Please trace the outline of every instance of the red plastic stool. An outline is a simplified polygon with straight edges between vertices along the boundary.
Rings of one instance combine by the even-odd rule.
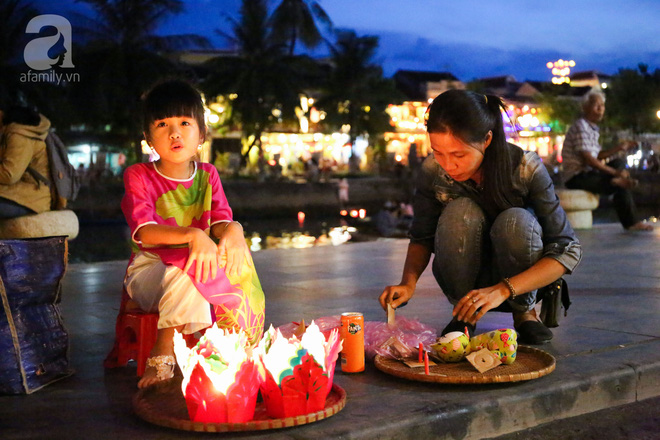
[[[132,302],[124,290],[116,324],[115,341],[112,349],[104,361],[104,367],[109,368],[124,366],[131,360],[135,360],[137,364],[137,375],[142,376],[146,367],[146,361],[156,341],[157,335],[157,325],[159,317],[158,313],[147,313],[130,306]]]
[[[140,310],[130,298],[125,290],[123,290],[120,307],[116,322],[115,333],[115,341],[112,349],[104,361],[104,368],[124,367],[132,359],[137,362],[137,375],[141,378],[146,367],[146,362],[156,341],[157,337],[159,313],[147,313]],[[204,330],[194,334],[184,335],[184,339],[189,347],[194,346]]]

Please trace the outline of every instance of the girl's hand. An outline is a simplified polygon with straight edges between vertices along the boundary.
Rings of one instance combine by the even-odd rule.
[[[388,303],[395,309],[402,304],[408,302],[412,297],[414,293],[414,288],[406,285],[401,284],[399,285],[387,286],[379,298],[379,302],[384,310],[387,310],[387,305]]]
[[[506,286],[502,283],[498,283],[497,285],[485,288],[477,289],[468,292],[456,305],[453,310],[452,315],[461,321],[474,325],[490,310],[500,305],[510,296],[510,292]]]
[[[198,282],[206,282],[209,278],[209,274],[213,280],[216,276],[220,261],[217,248],[214,242],[205,232],[200,229],[194,229],[192,232],[192,237],[189,243],[189,253],[188,260],[183,270],[185,274],[196,261],[195,274],[195,280]]]
[[[217,249],[219,255],[220,261],[226,256],[226,272],[227,276],[239,276],[242,272],[244,262],[247,261],[251,266],[251,260],[248,247],[245,240],[242,226],[237,222],[230,222],[220,234]]]

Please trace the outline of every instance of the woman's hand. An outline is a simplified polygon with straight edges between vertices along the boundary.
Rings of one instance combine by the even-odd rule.
[[[195,280],[198,282],[206,282],[209,278],[209,274],[213,280],[216,276],[220,261],[218,250],[214,242],[205,232],[200,229],[192,229],[192,237],[188,243],[189,247],[189,256],[183,271],[185,274],[196,261],[195,272]]]
[[[400,285],[387,286],[379,298],[379,301],[383,309],[387,311],[387,306],[388,302],[394,309],[405,303],[411,299],[414,293],[414,288],[407,285],[400,284]]]
[[[502,283],[498,283],[497,285],[485,288],[477,289],[468,292],[456,305],[453,310],[452,315],[461,321],[475,325],[487,312],[503,303],[510,295],[509,289]]]
[[[237,222],[229,222],[219,235],[219,241],[217,249],[220,261],[226,256],[226,272],[227,276],[238,276],[242,273],[244,261],[247,261],[249,266],[251,261],[249,250],[246,243],[242,226]]]

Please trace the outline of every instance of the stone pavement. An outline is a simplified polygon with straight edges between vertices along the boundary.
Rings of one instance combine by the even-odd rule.
[[[230,438],[305,439],[335,438],[354,439],[430,439],[489,438],[559,419],[660,396],[660,229],[644,234],[625,233],[617,224],[603,224],[578,233],[584,249],[584,257],[575,274],[568,277],[573,304],[551,343],[541,347],[557,358],[556,370],[548,376],[526,382],[477,386],[425,384],[387,376],[368,364],[365,373],[347,375],[338,369],[334,380],[348,392],[346,408],[326,420],[295,428],[239,434],[201,434],[162,428],[143,421],[132,413],[131,402],[137,383],[134,366],[104,371],[101,363],[111,346],[125,261],[71,265],[65,278],[61,310],[70,335],[71,358],[76,374],[28,396],[0,396],[0,439],[56,439],[109,438],[175,439],[217,436]],[[366,320],[385,320],[376,299],[385,285],[399,280],[408,241],[398,239],[315,248],[259,251],[253,255],[267,298],[266,323],[280,324],[350,311],[363,311]],[[398,313],[441,329],[449,319],[451,308],[437,288],[429,270],[420,281],[415,299]],[[508,314],[490,313],[480,323],[479,332],[512,325]]]

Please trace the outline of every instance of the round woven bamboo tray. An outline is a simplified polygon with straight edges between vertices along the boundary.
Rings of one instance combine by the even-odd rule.
[[[455,363],[441,363],[429,367],[430,374],[426,376],[424,367],[410,368],[401,361],[389,359],[377,355],[374,361],[376,367],[385,373],[398,377],[411,380],[426,382],[457,384],[477,384],[515,382],[537,379],[550,373],[555,369],[555,357],[541,350],[525,346],[518,346],[516,361],[509,365],[501,365],[483,373],[479,373],[467,360]]]
[[[161,426],[182,430],[200,432],[229,432],[265,430],[292,427],[318,421],[330,417],[343,409],[346,402],[346,392],[334,383],[327,398],[324,410],[299,416],[279,419],[272,419],[267,416],[264,402],[258,402],[256,408],[253,420],[245,423],[210,423],[194,422],[189,419],[186,403],[181,390],[181,377],[176,376],[172,379],[161,382],[138,391],[133,400],[133,408],[138,416],[148,422]]]

